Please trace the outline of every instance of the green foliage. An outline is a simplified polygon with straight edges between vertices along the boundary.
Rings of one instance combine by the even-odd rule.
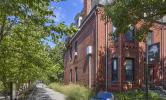
[[[140,90],[132,90],[134,91],[130,91],[118,93],[114,93],[115,98],[118,100],[146,100],[145,94],[146,93]],[[149,94],[149,99],[152,100],[166,100],[166,98],[164,99],[165,98],[160,98],[160,94],[155,92],[152,92],[152,90]]]
[[[62,85],[55,83],[53,83],[49,85],[49,87],[56,91],[58,91],[66,95],[67,96],[67,100],[89,100],[90,97],[92,93],[92,91],[88,89],[83,86],[71,84],[69,85]]]
[[[66,26],[63,22],[59,24],[56,23],[53,19],[49,19],[48,17],[53,16],[56,18],[56,15],[53,14],[53,10],[57,8],[51,9],[47,9],[49,8],[48,6],[50,5],[50,0],[1,0],[0,3],[0,27],[1,25],[0,32],[0,40],[2,40],[4,36],[5,36],[12,33],[11,32],[12,28],[17,24],[15,23],[22,23],[23,26],[27,21],[31,20],[31,22],[36,24],[37,25],[44,27],[44,29],[47,33],[48,35],[53,36],[54,40],[56,40],[63,36],[64,35],[70,35],[76,32],[77,30],[75,27],[71,26]],[[51,1],[56,2],[64,1],[66,0],[51,0]],[[15,21],[14,22],[10,22],[9,19],[9,17],[13,17],[11,18]],[[59,34],[57,35],[59,36],[54,36],[56,35],[51,32],[53,31]],[[44,24],[48,23],[51,24],[47,26]]]
[[[12,30],[12,34],[6,36],[0,44],[0,67],[1,65],[0,72],[0,80],[2,80],[3,84],[6,85],[6,83],[11,82],[20,83],[17,85],[21,85],[19,84],[29,81],[27,80],[43,79],[46,71],[46,69],[51,63],[51,59],[47,56],[49,55],[47,51],[45,46],[42,44],[41,40],[43,37],[45,32],[43,31],[42,27],[38,26],[38,30],[35,25],[31,21],[24,25],[20,24],[18,25],[13,29]],[[29,24],[30,22],[31,24],[31,26],[29,26]]]
[[[0,2],[0,80],[5,90],[8,90],[10,82],[15,82],[18,88],[22,84],[30,80],[32,81],[37,80],[48,80],[50,77],[49,81],[58,81],[58,82],[63,80],[63,57],[64,43],[60,44],[62,42],[58,41],[65,36],[71,35],[77,31],[76,27],[72,26],[66,26],[63,22],[58,24],[52,20],[47,17],[52,16],[57,16],[52,14],[54,9],[48,9],[49,4],[50,0],[2,0]],[[51,42],[57,43],[56,44],[55,48],[48,47],[45,43],[49,37],[51,37]],[[63,1],[65,0],[51,0],[55,2]],[[51,24],[47,26],[46,23]]]
[[[3,84],[0,80],[0,93],[3,92],[4,88]]]
[[[53,64],[51,65],[53,66],[48,67],[47,72],[48,70],[47,74],[48,72],[48,82],[61,82],[63,81],[64,73],[64,58],[63,60],[64,51],[65,47],[63,42],[59,42],[59,44],[58,42],[54,48],[49,48],[49,56],[51,59]]]
[[[136,35],[136,39],[140,40],[144,40],[145,39],[144,36],[147,36],[142,34],[147,34],[147,33],[154,22],[155,23],[166,24],[166,23],[159,22],[158,20],[162,18],[166,13],[165,4],[166,6],[166,1],[164,0],[113,0],[115,1],[111,4],[106,6],[105,9],[105,14],[110,18],[113,23],[113,25],[117,28],[116,33],[126,33],[129,29],[129,25],[135,26],[137,23],[141,21],[141,20],[145,22],[145,24],[140,28],[142,29],[136,30],[137,36],[138,34],[138,38]],[[146,13],[146,16],[144,16],[144,13]],[[139,36],[140,34],[141,36]]]

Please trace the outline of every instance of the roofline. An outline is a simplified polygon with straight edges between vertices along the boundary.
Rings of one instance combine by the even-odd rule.
[[[103,5],[99,4],[97,5],[95,5],[88,15],[87,18],[86,16],[81,25],[82,26],[80,26],[78,31],[74,34],[69,42],[70,44],[72,42],[80,31],[81,29],[82,31],[82,29],[86,23],[96,11],[96,8],[99,7],[103,7]]]

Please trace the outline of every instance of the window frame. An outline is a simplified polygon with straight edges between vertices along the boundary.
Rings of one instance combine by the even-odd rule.
[[[125,41],[130,42],[134,41],[135,29],[134,30],[131,30],[130,29],[125,33]],[[131,34],[132,35],[132,37],[128,37],[129,34]],[[130,32],[130,33],[129,33]]]
[[[75,45],[74,46],[75,52],[78,52],[78,41],[75,41]]]
[[[126,79],[125,78],[126,82],[134,82],[135,80],[135,59],[133,58],[125,58],[125,64],[126,62],[125,67],[125,77]],[[132,76],[132,80],[128,80],[128,78],[127,78],[129,75],[127,75],[127,71],[126,67],[127,63],[127,60],[131,60],[132,62],[132,70],[127,70],[131,72],[132,72]],[[130,76],[130,77],[131,77],[131,76]]]
[[[154,32],[150,30],[149,30],[147,38],[147,43],[148,45],[152,45],[154,40],[153,41],[153,36]]]
[[[112,80],[111,78],[112,83],[118,82],[119,78],[118,72],[119,68],[118,62],[118,58],[112,58],[112,64],[111,62],[112,68],[111,66],[112,73]],[[116,61],[116,70],[112,70],[114,69],[114,61]],[[114,78],[113,77],[115,77],[115,75],[117,79],[113,80]]]
[[[118,34],[117,34],[114,32],[118,29],[112,24],[110,25],[112,29],[111,37],[112,39],[110,40],[114,40],[112,41],[117,42],[119,38]]]

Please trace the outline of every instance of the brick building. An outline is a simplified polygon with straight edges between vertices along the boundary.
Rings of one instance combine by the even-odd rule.
[[[117,36],[112,35],[115,29],[111,22],[106,23],[106,21],[102,20],[103,14],[103,6],[107,2],[111,3],[111,0],[84,0],[84,8],[82,12],[82,17],[83,21],[80,25],[79,30],[68,42],[66,46],[67,46],[67,51],[66,51],[64,60],[65,62],[65,71],[64,80],[65,84],[74,83],[81,84],[87,86],[96,90],[102,90],[119,91],[126,90],[143,87],[144,86],[145,54],[146,49],[145,48],[145,44],[142,42],[137,42],[133,40],[133,29],[129,30],[126,34]],[[161,83],[166,85],[166,81],[164,83],[163,76],[164,70],[166,66],[164,66],[166,62],[164,58],[166,57],[166,43],[165,45],[166,40],[164,40],[166,37],[166,26],[156,25],[152,29],[151,36],[149,40],[151,44],[160,42],[161,52],[161,57],[163,62],[157,62],[154,64],[149,65],[151,76],[148,78],[151,79],[151,83],[155,83],[156,84],[161,85]],[[160,71],[162,68],[162,72]],[[161,40],[162,37],[162,42]],[[166,74],[166,69],[165,72]],[[166,80],[166,76],[165,79]]]

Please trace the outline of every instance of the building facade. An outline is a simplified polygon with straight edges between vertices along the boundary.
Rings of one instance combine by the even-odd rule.
[[[67,84],[72,83],[81,84],[94,89],[98,91],[102,90],[117,91],[123,91],[138,88],[144,87],[145,76],[146,54],[146,48],[145,43],[141,42],[134,41],[133,36],[134,31],[131,29],[125,34],[117,36],[113,35],[115,29],[110,21],[106,18],[102,20],[104,12],[102,4],[103,5],[107,3],[111,3],[111,0],[84,0],[84,9],[82,14],[83,20],[79,28],[79,31],[69,40],[67,44],[67,48],[64,59],[65,65],[64,81],[66,85]],[[151,43],[160,43],[160,47],[164,49],[160,49],[161,53],[162,65],[160,61],[152,64],[148,67],[151,74],[150,78],[152,83],[166,86],[166,76],[164,82],[164,71],[166,73],[164,66],[166,62],[164,59],[166,55],[165,43],[166,35],[163,33],[166,32],[165,26],[157,25],[152,29],[153,31],[150,39]],[[160,31],[162,27],[162,32]],[[160,71],[162,68],[162,72]],[[162,42],[161,40],[162,37]]]

